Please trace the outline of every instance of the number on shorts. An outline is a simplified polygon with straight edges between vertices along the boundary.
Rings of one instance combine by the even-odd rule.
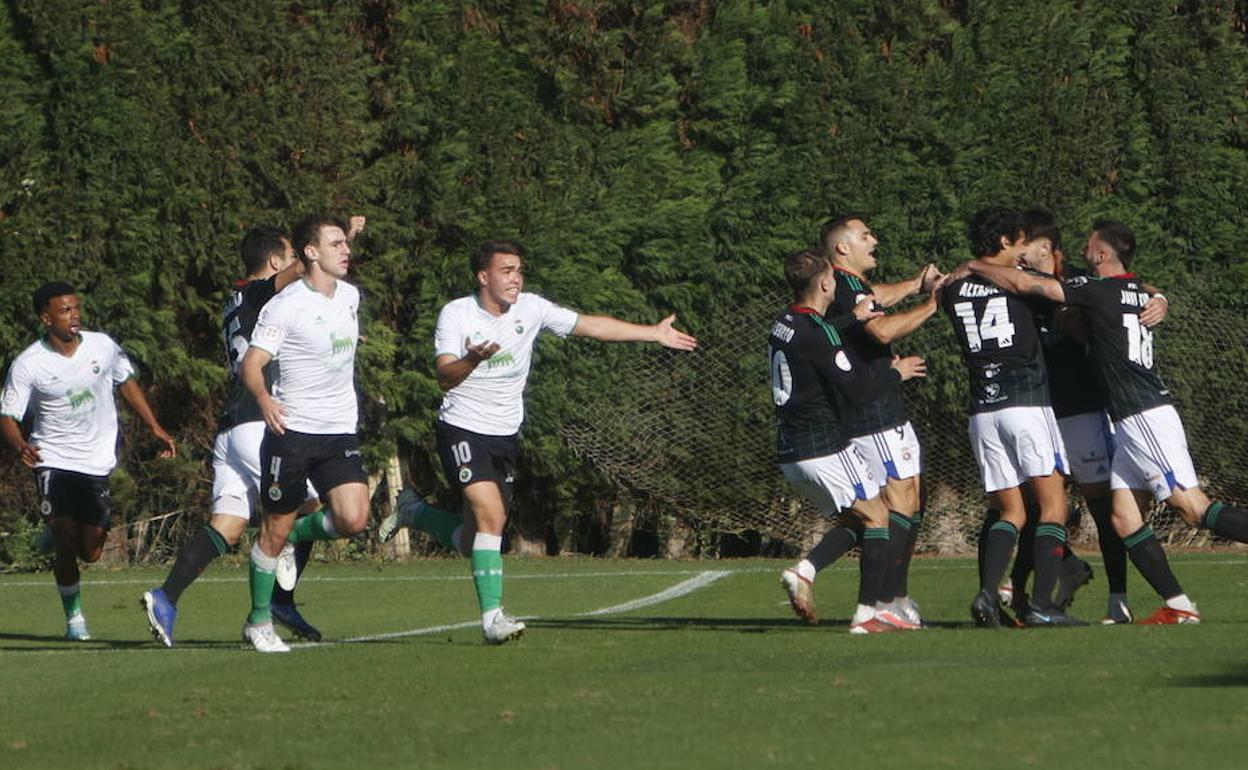
[[[1128,351],[1128,357],[1130,361],[1141,365],[1148,369],[1152,369],[1153,359],[1153,333],[1148,328],[1141,324],[1137,315],[1125,313],[1122,317],[1122,322],[1127,331]]]
[[[273,479],[277,479],[280,474],[281,459],[280,456],[272,456],[270,464],[270,474]]]
[[[998,349],[1012,347],[1015,327],[1010,318],[1006,297],[993,297],[986,302],[982,318],[976,321],[973,305],[969,302],[955,303],[953,307],[956,315],[962,320],[970,352],[979,352],[982,348],[984,339],[995,339]]]
[[[51,470],[44,470],[39,473],[40,495],[46,498],[49,494]]]
[[[787,358],[782,350],[778,350],[773,353],[771,364],[773,399],[776,406],[783,406],[791,399],[793,387],[791,370],[787,362]]]
[[[462,441],[451,445],[451,451],[457,465],[463,466],[471,463],[472,457],[470,444],[466,441]]]

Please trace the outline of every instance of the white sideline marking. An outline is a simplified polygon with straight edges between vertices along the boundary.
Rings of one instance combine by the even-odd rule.
[[[703,588],[731,574],[727,569],[699,572],[692,578],[683,581],[660,592],[623,603],[580,613],[576,613],[573,617],[591,617],[622,613],[654,605],[685,596]],[[464,622],[434,626],[404,631],[355,637],[327,642],[292,644],[292,648],[305,648],[331,646],[338,644],[368,642],[399,638],[432,635],[448,631],[480,626],[480,620]],[[524,616],[520,620],[536,620],[539,616]]]

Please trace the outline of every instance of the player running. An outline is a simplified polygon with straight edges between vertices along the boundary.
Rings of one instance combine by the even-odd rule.
[[[1114,529],[1122,538],[1133,563],[1165,603],[1141,624],[1183,624],[1200,622],[1200,613],[1181,588],[1152,529],[1144,523],[1141,511],[1151,498],[1164,502],[1192,526],[1209,528],[1216,535],[1239,542],[1248,542],[1248,510],[1210,500],[1200,487],[1188,450],[1185,434],[1170,393],[1156,369],[1153,353],[1154,334],[1140,318],[1151,296],[1137,276],[1128,271],[1136,253],[1136,237],[1126,225],[1113,220],[1095,221],[1083,254],[1094,275],[1061,281],[978,261],[968,264],[970,271],[1009,291],[1075,307],[1081,309],[1094,358],[1099,369],[1114,430],[1114,450],[1110,476]]]
[[[63,281],[42,285],[33,294],[33,308],[46,330],[44,336],[20,353],[10,367],[0,403],[0,433],[26,466],[34,469],[41,515],[52,531],[55,554],[53,573],[66,617],[66,639],[80,642],[91,639],[82,609],[78,560],[92,564],[101,556],[113,514],[108,477],[115,465],[118,423],[113,391],[115,386],[164,447],[160,457],[175,457],[175,442],[160,425],[136,379],[133,365],[119,346],[106,334],[81,330],[80,300],[74,288]],[[30,408],[34,414],[29,438],[23,437],[19,423]]]
[[[676,350],[693,351],[697,339],[674,328],[674,314],[653,325],[638,325],[606,316],[581,315],[524,290],[524,247],[517,242],[493,241],[484,243],[471,258],[471,268],[478,287],[473,294],[451,301],[440,310],[435,332],[435,364],[438,384],[445,393],[436,426],[437,445],[446,479],[460,490],[463,503],[463,518],[425,505],[413,491],[405,490],[395,513],[382,522],[379,535],[387,541],[401,525],[421,529],[470,556],[485,643],[500,644],[519,637],[525,629],[524,623],[503,612],[502,535],[512,500],[518,452],[518,435],[524,416],[523,394],[538,333],[547,330],[563,338],[570,334],[612,342],[654,342]]]
[[[889,511],[880,496],[881,483],[850,438],[846,425],[847,415],[872,403],[875,394],[911,378],[925,376],[925,365],[921,357],[893,358],[887,368],[870,367],[857,360],[835,327],[825,319],[837,288],[836,269],[825,256],[804,250],[787,258],[784,272],[796,300],[776,320],[769,335],[769,360],[778,431],[777,460],[785,477],[795,489],[818,506],[823,516],[834,517],[847,509],[861,521],[861,551],[858,602],[850,624],[850,633],[861,634],[920,628],[880,603],[890,550]],[[857,538],[854,526],[844,524],[834,527],[804,560],[781,574],[795,612],[809,622],[815,623],[813,597],[809,592],[817,564],[833,542]]]

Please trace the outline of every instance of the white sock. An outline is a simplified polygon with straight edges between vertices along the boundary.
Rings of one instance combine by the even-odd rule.
[[[813,563],[806,559],[802,559],[793,569],[798,575],[810,582],[813,583],[816,577],[817,571]]]
[[[482,613],[482,626],[487,628],[502,611],[501,608],[493,608],[495,609],[488,610]]]
[[[1187,612],[1197,612],[1194,603],[1184,594],[1179,594],[1181,595],[1165,600],[1165,605],[1170,608]]]
[[[273,556],[269,556],[262,551],[258,541],[254,543],[250,553],[250,559],[255,565],[257,569],[263,572],[275,572],[277,568],[278,558]]]
[[[851,625],[858,625],[867,622],[875,617],[875,612],[874,608],[868,605],[858,604],[853,617],[851,620]]]

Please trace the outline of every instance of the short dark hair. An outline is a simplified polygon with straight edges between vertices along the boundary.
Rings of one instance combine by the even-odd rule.
[[[348,228],[344,222],[336,217],[320,214],[311,214],[300,219],[295,225],[292,231],[292,245],[297,258],[301,261],[306,262],[305,249],[310,244],[319,243],[321,230],[326,227],[339,227],[345,234]]]
[[[473,275],[489,268],[494,254],[509,254],[517,256],[523,260],[525,256],[525,250],[522,244],[515,241],[505,240],[490,240],[480,244],[477,249],[470,257],[470,264]]]
[[[823,274],[831,263],[828,257],[824,254],[809,250],[800,250],[789,255],[786,259],[784,267],[785,278],[792,290],[795,298],[800,299],[806,292],[814,279]]]
[[[77,293],[75,289],[71,284],[61,281],[54,281],[43,284],[32,293],[32,301],[34,312],[38,315],[43,312],[54,298],[67,295],[73,295]]]
[[[1016,209],[999,206],[993,206],[981,210],[975,213],[969,222],[968,233],[972,253],[976,258],[995,255],[1001,251],[1001,238],[1014,242],[1024,235],[1024,225],[1021,213]]]
[[[248,275],[254,274],[262,269],[270,257],[276,255],[280,256],[284,255],[286,242],[289,241],[289,235],[281,228],[264,225],[251,227],[243,237],[240,247],[241,255],[245,270]]]
[[[833,251],[830,245],[829,241],[838,235],[851,221],[867,221],[862,213],[848,212],[828,220],[820,228],[820,247],[830,259]]]
[[[1118,259],[1122,264],[1124,268],[1129,268],[1134,258],[1136,249],[1136,237],[1130,228],[1120,221],[1108,219],[1097,219],[1092,226],[1092,231],[1097,234],[1104,243],[1113,249]]]
[[[1035,206],[1021,212],[1024,236],[1027,241],[1042,239],[1048,239],[1051,243],[1054,251],[1059,250],[1061,234],[1055,218],[1051,211],[1043,207]]]

